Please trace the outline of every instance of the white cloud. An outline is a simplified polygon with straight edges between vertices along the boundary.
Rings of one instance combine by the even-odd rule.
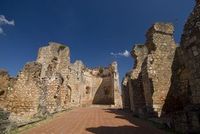
[[[3,30],[2,26],[7,25],[14,26],[15,24],[14,20],[12,20],[10,21],[6,19],[4,15],[0,15],[0,34],[4,34],[4,30]]]
[[[2,28],[0,26],[0,34],[3,34],[4,32]]]
[[[126,50],[123,52],[115,53],[111,52],[110,55],[114,56],[118,56],[129,57],[130,56],[130,52],[127,50]]]

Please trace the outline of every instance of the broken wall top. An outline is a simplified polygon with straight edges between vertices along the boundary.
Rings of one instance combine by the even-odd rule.
[[[153,51],[154,51],[158,49],[159,50],[165,52],[169,51],[175,47],[176,47],[176,46],[173,36],[174,31],[174,27],[172,23],[155,23],[148,31],[146,35],[146,37],[147,39],[145,44],[147,47],[150,54],[152,50]]]
[[[153,25],[149,30],[148,29],[147,36],[151,35],[150,36],[155,33],[170,34],[172,35],[174,32],[174,27],[172,23],[163,23],[159,22],[154,24]]]
[[[52,58],[57,58],[58,56],[63,55],[68,58],[69,58],[70,54],[69,46],[68,48],[67,46],[57,43],[53,42],[49,42],[48,45],[48,46],[43,47],[39,49],[37,61],[41,63],[45,62],[46,61],[54,59]]]
[[[132,50],[131,53],[132,57],[136,59],[138,57],[140,57],[148,54],[148,50],[146,46],[144,45],[140,45],[142,44],[138,45],[135,45]]]
[[[115,60],[114,63],[113,61],[110,68],[113,70],[110,70],[115,72],[113,73],[118,73],[118,64]]]

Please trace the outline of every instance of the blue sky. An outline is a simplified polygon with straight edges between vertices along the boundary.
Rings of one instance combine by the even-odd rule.
[[[155,22],[173,22],[176,28],[175,35],[176,42],[179,42],[183,27],[184,24],[194,5],[194,0],[0,0],[0,15],[4,15],[11,24],[0,25],[0,68],[5,68],[14,76],[21,70],[26,62],[35,60],[36,58],[38,49],[51,41],[62,43],[68,45],[71,50],[71,59],[73,63],[77,59],[82,60],[87,67],[105,66],[109,64],[113,61],[117,61],[119,65],[119,70],[121,77],[129,70],[133,67],[134,60],[130,57],[126,57],[122,55],[125,50],[130,51],[134,44],[140,44],[145,42],[145,34],[148,28]],[[114,56],[110,53],[121,53],[121,56]],[[1,28],[5,32],[1,34]]]

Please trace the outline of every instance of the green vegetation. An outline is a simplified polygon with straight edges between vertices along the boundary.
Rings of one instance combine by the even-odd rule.
[[[66,47],[67,46],[61,45],[60,48],[60,50],[64,50]]]
[[[103,67],[99,67],[99,74],[102,74],[104,72],[104,68]]]

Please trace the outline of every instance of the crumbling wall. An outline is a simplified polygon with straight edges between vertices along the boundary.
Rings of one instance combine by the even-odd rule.
[[[8,71],[2,70],[0,70],[0,99],[2,99],[6,97],[9,85],[10,81],[10,79],[9,81],[10,77],[7,72]]]
[[[6,70],[2,69],[0,69],[0,105],[1,105],[0,107],[5,104],[2,104],[6,102],[4,101],[9,93],[13,90],[13,85],[15,84],[16,80],[15,78],[10,77],[10,76]]]
[[[149,116],[161,116],[163,108],[167,98],[168,93],[170,89],[172,74],[172,65],[174,58],[176,47],[176,45],[173,37],[174,29],[173,25],[169,23],[155,23],[148,31],[146,35],[147,39],[145,45],[141,45],[137,46],[132,50],[132,54],[135,59],[135,65],[132,71],[128,73],[127,77],[127,81],[129,92],[130,108],[136,115]]]
[[[41,79],[42,78],[47,77],[51,77],[52,73],[59,72],[57,73],[63,74],[63,76],[69,75],[68,74],[68,67],[70,64],[70,52],[69,48],[61,44],[56,43],[54,42],[50,42],[47,46],[40,48],[38,53],[37,62],[41,63],[42,65]]]
[[[184,27],[184,33],[182,34],[181,43],[181,48],[183,49],[185,61],[186,68],[190,71],[190,75],[189,75],[191,90],[192,93],[191,98],[191,102],[194,104],[200,104],[200,84],[199,86],[200,80],[200,63],[199,65],[200,59],[200,16],[200,1],[198,0],[196,0],[196,5],[193,11],[187,21]]]
[[[175,130],[188,133],[199,133],[200,127],[200,73],[200,0],[196,0],[196,4],[194,9],[187,21],[184,27],[184,31],[181,38],[181,42],[180,47],[181,45],[182,57],[180,60],[184,61],[180,65],[185,68],[178,67],[180,71],[180,75],[176,75],[180,78],[178,78],[178,83],[180,86],[176,89],[183,92],[179,94],[179,98],[185,97],[186,98],[182,99],[183,106],[184,105],[182,110],[178,109],[178,110],[168,115],[171,117]]]
[[[134,69],[130,72],[129,77],[129,91],[131,106],[131,110],[132,110],[134,114],[139,115],[144,115],[146,110],[145,105],[144,91],[143,87],[142,76],[141,71],[143,63],[147,56],[148,52],[148,50],[146,46],[142,45],[135,45],[133,49],[132,50],[132,56],[136,59],[135,62]]]
[[[187,21],[184,27],[184,32],[181,39],[180,47],[176,47],[173,37],[173,33],[174,29],[172,25],[167,23],[157,23],[152,26],[147,33],[147,40],[145,44],[148,49],[148,54],[146,58],[142,64],[142,69],[138,71],[142,74],[138,79],[142,79],[142,85],[144,86],[138,88],[145,90],[144,91],[145,102],[146,106],[148,115],[155,115],[162,118],[160,118],[167,126],[183,133],[199,133],[200,127],[200,83],[200,42],[200,0],[196,0],[196,5],[193,11]],[[130,106],[127,104],[131,103],[131,108],[134,112],[134,104],[136,96],[135,95],[134,89],[136,89],[139,82],[130,84],[131,73],[128,73],[125,79],[123,86],[125,91],[122,92],[125,97],[123,99],[125,108],[126,107]],[[135,74],[139,74],[137,71],[137,65],[132,72],[136,72]],[[136,57],[136,65],[138,64],[138,60]],[[127,93],[127,89],[132,92]],[[138,75],[131,75],[136,76]]]
[[[127,73],[125,77],[124,77],[121,86],[122,84],[121,88],[122,92],[122,97],[123,109],[127,109],[126,110],[131,108],[130,100],[129,89],[128,83],[129,77]]]
[[[97,78],[90,74],[92,73],[88,70],[85,70],[83,74],[83,79],[84,85],[81,91],[81,105],[84,106],[91,105],[93,100],[94,92],[95,89],[98,89],[98,87],[93,87],[93,83],[95,85],[101,85],[97,83]],[[99,83],[101,83],[101,78],[100,81]]]
[[[57,112],[62,110],[61,101],[61,90],[63,82],[63,78],[62,78],[61,74],[57,73],[55,73],[51,78],[49,82],[48,83],[46,98],[46,104],[48,112],[52,113]]]
[[[8,132],[10,128],[11,123],[9,119],[10,115],[10,113],[9,112],[5,110],[6,102],[6,98],[9,93],[12,89],[13,84],[12,80],[9,75],[7,71],[3,69],[0,69],[0,133],[2,133],[3,134]]]
[[[101,68],[97,69],[98,73],[97,75],[102,79],[102,80],[98,88],[95,92],[93,100],[93,104],[107,104],[109,105],[114,104],[114,84],[112,80],[112,73],[110,69],[111,69],[111,65],[109,68]]]
[[[176,46],[173,36],[174,28],[172,24],[168,23],[155,23],[148,31],[146,35],[147,39],[145,45],[136,45],[132,51],[132,54],[135,59],[135,65],[132,71],[128,73],[127,77],[127,81],[129,92],[130,109],[137,115],[144,116],[161,116],[163,109],[163,107],[166,101],[171,84],[172,72],[172,65],[174,58]]]
[[[147,36],[147,40],[145,44],[147,46],[149,54],[148,55],[142,66],[142,78],[144,90],[144,94],[146,102],[147,112],[151,115],[156,116],[160,116],[162,111],[163,106],[170,88],[171,83],[172,71],[172,65],[174,58],[176,47],[176,45],[173,36],[174,28],[172,24],[168,23],[156,23],[149,29],[146,36]]]
[[[12,93],[8,95],[6,100],[7,104],[6,107],[9,112],[11,112],[11,114],[10,119],[19,123],[22,122],[29,120],[35,116],[38,113],[39,107],[40,102],[39,101],[41,87],[40,78],[41,71],[42,65],[39,63],[35,62],[31,62],[26,64],[23,69],[20,73],[18,77],[15,85],[14,85]]]
[[[47,46],[40,48],[36,62],[31,62],[26,64],[23,69],[18,75],[16,79],[10,77],[6,71],[0,71],[0,110],[0,118],[2,114],[9,115],[8,121],[13,121],[18,125],[27,123],[31,121],[36,118],[45,117],[50,114],[58,112],[72,107],[87,106],[94,104],[109,104],[107,105],[115,104],[116,108],[120,106],[121,97],[119,93],[119,77],[117,69],[117,63],[114,63],[108,67],[102,68],[104,70],[102,72],[97,69],[90,69],[86,68],[82,61],[76,61],[72,64],[70,61],[70,52],[69,48],[63,45],[54,42],[50,42]],[[1,123],[6,121],[0,121],[1,125],[5,125]],[[0,130],[2,132],[7,128],[2,128],[4,130]],[[7,112],[10,114],[5,114]]]
[[[115,96],[113,97],[114,103],[114,107],[117,108],[122,108],[122,96],[119,89],[120,89],[119,77],[118,66],[117,62],[113,62],[110,67],[110,71],[113,73],[111,73],[111,77],[112,81],[111,82],[112,86],[111,84],[112,89],[111,96]]]
[[[63,107],[71,106],[75,106],[86,105],[93,103],[104,104],[114,104],[114,92],[119,92],[119,87],[117,83],[119,82],[119,78],[117,70],[114,72],[111,71],[111,66],[107,68],[102,68],[101,72],[94,69],[87,69],[81,61],[75,61],[75,63],[71,64],[69,55],[70,53],[69,48],[57,43],[50,42],[48,46],[40,48],[37,60],[37,62],[41,63],[42,65],[41,79],[46,79],[47,91],[47,104],[46,102],[47,107],[51,107],[51,112],[57,110]],[[60,74],[60,78],[54,79],[55,74]],[[63,82],[55,82],[59,79]],[[117,100],[120,96],[116,96]],[[116,101],[117,104],[120,101]]]
[[[183,111],[185,106],[189,104],[190,102],[190,97],[189,97],[191,93],[189,83],[189,72],[186,68],[184,63],[183,52],[181,48],[179,47],[177,47],[172,67],[172,75],[170,89],[168,93],[167,98],[163,107],[162,112],[162,116],[164,116],[168,114],[170,114],[177,111]]]

